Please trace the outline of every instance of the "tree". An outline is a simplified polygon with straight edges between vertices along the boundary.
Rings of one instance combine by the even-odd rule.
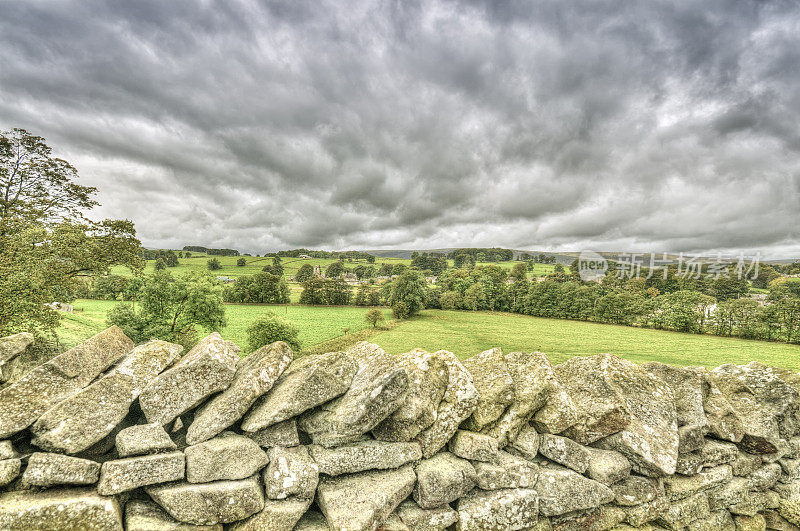
[[[306,263],[301,266],[298,270],[294,277],[295,281],[300,283],[304,282],[310,278],[314,273],[314,267],[310,264]]]
[[[216,258],[212,258],[207,261],[207,266],[210,271],[214,271],[223,269],[218,259]]]
[[[402,302],[409,316],[414,315],[424,308],[425,294],[426,285],[424,279],[419,271],[413,270],[405,270],[392,284],[389,299],[390,304],[394,309],[398,302]]]
[[[371,255],[367,255],[366,259],[368,263],[373,264],[375,263],[375,256]]]
[[[271,312],[267,312],[253,322],[247,329],[249,351],[253,351],[265,345],[278,341],[284,341],[295,351],[299,351],[301,346],[298,336],[299,332],[296,326]]]
[[[396,302],[392,305],[392,309],[394,318],[402,320],[409,318],[410,314],[409,309],[405,302],[400,300]]]
[[[345,271],[344,265],[340,260],[329,265],[326,269],[325,276],[328,278],[337,278],[341,276]]]
[[[174,252],[172,251],[168,251],[165,256],[164,260],[167,267],[177,267],[179,264],[178,258]]]
[[[244,267],[246,264],[246,259],[243,257],[241,257],[237,259],[237,264],[235,264],[239,267]]]
[[[165,262],[162,258],[158,258],[155,263],[154,266],[154,270],[156,271],[160,271],[165,270],[167,266]]]
[[[237,281],[227,286],[224,291],[224,298],[226,302],[249,303],[265,303],[284,304],[289,302],[290,291],[286,282],[283,278],[269,273],[259,272],[251,276],[243,276],[237,279]]]
[[[365,315],[365,320],[375,328],[378,322],[384,322],[385,318],[382,311],[376,308],[370,308]]]
[[[145,278],[138,293],[136,310],[129,303],[119,303],[107,315],[107,324],[120,326],[136,344],[154,338],[179,343],[189,348],[198,341],[198,327],[218,332],[226,323],[221,289],[209,275],[191,272],[175,278],[168,272],[162,271]]]

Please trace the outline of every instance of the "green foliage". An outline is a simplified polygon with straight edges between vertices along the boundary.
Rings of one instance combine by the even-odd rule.
[[[350,303],[351,292],[347,283],[340,279],[325,279],[318,277],[312,277],[303,283],[303,291],[300,297],[300,304],[321,305],[346,305]]]
[[[391,285],[391,290],[389,296],[389,305],[394,309],[399,308],[408,314],[404,317],[397,317],[402,319],[415,314],[424,308],[425,304],[425,296],[426,286],[425,281],[420,272],[415,270],[410,269],[402,273]]]
[[[365,320],[375,328],[379,322],[383,322],[385,319],[382,312],[376,308],[371,308],[365,315]]]
[[[165,270],[167,266],[165,261],[161,258],[158,258],[156,261],[155,266],[154,264],[155,271],[161,271]]]
[[[338,261],[333,263],[328,266],[325,272],[325,276],[330,279],[338,278],[346,271],[344,266],[342,262]]]
[[[212,271],[216,271],[222,269],[220,262],[217,258],[213,258],[207,261],[207,266],[208,270]]]
[[[289,302],[289,298],[290,292],[286,281],[280,277],[270,273],[259,272],[254,275],[240,277],[233,283],[227,286],[224,291],[224,298],[226,302],[243,303],[269,303],[284,304]]]
[[[307,263],[302,265],[294,276],[294,280],[301,283],[304,282],[313,276],[314,271],[314,267],[310,264]]]
[[[253,322],[247,329],[249,351],[251,352],[259,348],[264,345],[272,343],[276,341],[285,341],[295,351],[299,351],[301,347],[298,337],[299,332],[296,326],[271,312],[267,312]]]
[[[438,275],[448,267],[447,259],[445,255],[440,253],[429,253],[425,252],[421,253],[415,252],[411,254],[411,262],[410,267],[425,271],[429,271],[434,275]]]
[[[245,266],[247,261],[246,260],[244,257],[241,257],[237,259],[236,265],[239,267],[243,267]]]
[[[401,320],[408,319],[410,316],[410,312],[407,304],[401,300],[397,300],[392,306],[392,310],[394,318]]]
[[[107,300],[116,300],[124,298],[128,288],[129,278],[119,275],[105,275],[99,277],[94,280],[91,291],[91,297],[96,299]]]

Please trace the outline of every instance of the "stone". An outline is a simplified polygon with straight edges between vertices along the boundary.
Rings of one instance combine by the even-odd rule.
[[[10,483],[20,475],[21,467],[21,460],[18,458],[12,458],[10,459],[0,460],[0,487],[4,486]]]
[[[735,526],[736,531],[762,531],[766,529],[766,522],[764,516],[758,514],[751,516],[738,515],[734,516]]]
[[[711,513],[709,517],[690,522],[686,529],[689,531],[737,531],[737,526],[728,510],[720,510]]]
[[[98,482],[101,464],[94,461],[59,454],[35,452],[29,457],[28,464],[22,477],[22,482],[26,485],[41,487],[50,487],[56,485],[91,485]]]
[[[671,529],[680,529],[686,526],[693,521],[700,519],[708,518],[711,514],[708,499],[704,493],[701,492],[684,499],[672,502],[668,509],[660,515],[656,522]]]
[[[471,430],[478,431],[491,424],[499,418],[508,406],[512,404],[515,396],[513,379],[500,348],[494,348],[480,353],[463,361],[462,364],[472,377],[472,381],[480,396],[476,409],[466,421],[465,427]]]
[[[410,495],[414,487],[416,476],[410,464],[397,469],[384,471],[371,471],[333,477],[323,477],[319,484],[317,495],[317,503],[327,520],[328,525],[334,529],[345,529],[355,531],[374,529],[390,515],[400,503]]]
[[[783,476],[778,480],[785,483],[800,478],[800,459],[782,458],[778,462],[783,472]]]
[[[136,347],[116,366],[101,378],[45,412],[31,427],[33,444],[47,450],[74,454],[85,450],[105,437],[126,417],[134,400],[141,394],[143,389],[163,371],[178,359],[183,346],[159,340],[153,340]]]
[[[744,434],[743,422],[728,400],[716,385],[709,371],[703,367],[690,367],[686,368],[699,376],[702,382],[703,407],[705,412],[710,434],[719,439],[734,442],[740,442]]]
[[[401,519],[394,513],[391,513],[380,525],[380,531],[412,531],[409,527],[403,523]]]
[[[5,441],[0,441],[0,460],[5,459],[10,459],[18,456],[16,451],[15,451],[11,441],[7,440],[3,440]]]
[[[394,359],[376,345],[364,342],[359,342],[345,352],[358,364],[358,369],[348,390],[341,396],[301,416],[298,421],[299,428],[309,434],[315,444],[330,447],[358,440],[361,436],[371,430],[401,406],[407,395],[409,384],[409,378],[406,370],[395,363]]]
[[[291,419],[310,409],[336,398],[348,390],[357,369],[357,364],[342,352],[300,358],[292,362],[270,391],[257,400],[251,409],[244,417],[240,428],[247,432],[256,432],[274,424]]]
[[[11,371],[8,368],[10,362],[25,351],[34,341],[34,336],[30,333],[24,332],[1,338],[0,339],[0,382],[4,382],[9,379]]]
[[[306,512],[312,503],[312,498],[303,498],[292,497],[282,500],[266,499],[262,510],[248,518],[229,525],[228,531],[266,531],[270,530],[281,531],[291,531]]]
[[[606,485],[610,485],[626,478],[630,475],[630,471],[631,467],[629,462],[623,455],[618,452],[607,450],[596,449],[591,447],[585,447],[589,453],[589,463],[585,473],[588,477]]]
[[[192,423],[187,430],[186,442],[191,445],[210,439],[240,420],[255,402],[259,398],[269,391],[294,358],[292,351],[286,342],[279,341],[262,347],[240,361],[230,386],[198,409]]]
[[[706,442],[700,450],[700,454],[704,467],[712,467],[717,465],[730,463],[736,460],[739,451],[736,445],[720,441],[716,441],[712,439],[706,439]]]
[[[519,530],[529,528],[536,524],[539,511],[537,494],[535,490],[527,489],[513,489],[486,491],[477,489],[458,500],[457,508],[459,520],[456,525],[457,531],[500,530]]]
[[[425,530],[443,530],[454,524],[458,521],[458,513],[446,504],[435,508],[427,509],[422,508],[412,500],[405,500],[396,508],[396,513],[403,522],[412,529]]]
[[[657,479],[640,476],[630,476],[610,486],[614,494],[614,503],[621,506],[635,506],[650,502],[656,499],[660,494],[659,483]]]
[[[161,374],[146,386],[139,397],[139,403],[148,423],[168,424],[180,415],[195,407],[212,394],[225,390],[234,379],[238,360],[239,347],[229,341],[224,341],[218,332],[214,332],[202,340],[185,355],[172,367]]]
[[[484,490],[491,490],[511,488],[532,488],[536,483],[539,467],[535,464],[506,452],[499,451],[497,463],[475,462],[474,465],[478,487]]]
[[[554,516],[579,510],[590,509],[611,501],[615,498],[614,492],[608,487],[596,481],[584,477],[568,469],[552,468],[542,468],[539,472],[534,490],[539,494],[539,511],[544,516]]]
[[[125,506],[125,531],[223,531],[223,526],[220,524],[198,526],[184,523],[178,521],[173,518],[154,502],[148,500],[132,499]]]
[[[128,427],[123,429],[117,433],[115,440],[115,445],[120,457],[127,457],[162,452],[174,451],[177,447],[161,424],[153,423],[150,424],[141,424]]]
[[[329,531],[330,528],[324,515],[318,511],[310,510],[303,515],[295,527],[293,531]]]
[[[748,495],[749,489],[749,482],[746,478],[734,477],[731,481],[717,488],[709,490],[707,493],[710,509],[714,511],[728,508],[730,506],[745,500]]]
[[[51,489],[44,491],[27,490],[7,492],[0,495],[0,529],[19,531],[36,529],[58,531],[62,530],[123,531],[122,510],[117,498],[100,496],[93,488],[74,488]]]
[[[785,521],[791,526],[800,526],[800,503],[792,500],[788,500],[781,498],[779,500],[779,506],[777,512],[779,517]],[[774,517],[770,520],[776,520]]]
[[[233,480],[244,479],[255,474],[267,465],[268,461],[267,453],[258,446],[253,440],[226,430],[212,439],[187,447],[184,451],[186,459],[186,480],[190,483],[204,483],[220,480]]]
[[[752,490],[761,491],[771,489],[778,481],[782,473],[781,466],[777,463],[770,463],[758,469],[750,474],[747,478],[749,482],[749,488]]]
[[[587,448],[568,438],[546,433],[542,434],[539,449],[539,453],[551,460],[575,471],[582,474],[586,471],[589,465],[590,455]]]
[[[732,514],[752,516],[767,509],[779,509],[780,505],[780,497],[775,491],[766,491],[764,492],[751,492],[740,502],[729,506],[728,509]]]
[[[695,451],[701,449],[705,443],[704,435],[705,435],[707,428],[694,425],[685,425],[678,428],[679,447],[678,448],[679,454],[683,454]]]
[[[422,456],[421,446],[415,442],[388,442],[373,440],[367,440],[329,449],[318,445],[308,445],[308,452],[319,468],[319,472],[331,476],[356,473],[368,470],[398,468],[403,465],[420,460]]]
[[[546,356],[540,352],[532,352],[530,356],[529,364],[535,364],[538,377],[548,382],[548,390],[544,406],[538,409],[533,416],[532,423],[540,433],[560,434],[577,422],[578,415],[571,397],[559,379]]]
[[[144,486],[184,479],[185,469],[185,461],[183,452],[172,452],[169,453],[132,457],[108,461],[102,464],[99,482],[97,488],[99,494],[106,496],[116,494]]]
[[[619,507],[608,505],[597,507],[597,508],[560,515],[556,516],[552,518],[552,528],[559,531],[574,530],[606,530],[614,528],[626,519],[626,511]]]
[[[534,428],[529,426],[523,427],[507,449],[508,451],[526,459],[531,460],[535,459],[539,449],[541,438]]]
[[[99,375],[133,348],[133,343],[122,331],[119,327],[112,326],[73,348],[52,358],[43,364],[31,370],[14,383],[0,390],[0,439],[4,439],[30,426],[46,411],[88,385]]]
[[[395,357],[396,364],[404,369],[408,376],[408,391],[401,405],[371,431],[376,439],[394,442],[404,442],[412,440],[435,421],[437,410],[447,386],[448,374],[447,367],[442,359],[420,349],[415,350]]]
[[[469,461],[459,458],[448,452],[442,452],[428,459],[424,459],[416,466],[417,483],[413,491],[413,499],[421,508],[430,509],[452,502],[461,497],[474,488],[476,484],[476,470]]]
[[[626,514],[625,521],[633,527],[638,528],[657,519],[669,509],[670,505],[665,496],[659,494],[651,501],[643,503],[638,505],[625,508]],[[661,527],[654,528],[651,525],[651,529],[659,529]]]
[[[260,447],[269,448],[277,446],[284,447],[298,446],[300,443],[299,435],[295,419],[289,419],[254,432],[245,432],[242,434],[255,441]]]
[[[432,456],[442,449],[457,431],[461,423],[472,414],[477,406],[479,395],[477,390],[473,384],[471,376],[454,354],[446,351],[436,351],[432,356],[443,361],[448,371],[448,381],[445,393],[437,409],[436,419],[431,426],[422,431],[416,439],[422,447],[423,457],[428,458]]]
[[[648,362],[641,365],[643,370],[666,383],[672,392],[675,402],[678,427],[684,427],[689,426],[704,434],[708,429],[708,423],[703,404],[703,381],[699,374],[693,370],[669,365],[659,362]]]
[[[703,467],[703,458],[699,451],[687,453],[679,455],[676,465],[676,473],[689,476],[697,474]]]
[[[499,458],[498,455],[498,443],[496,439],[487,435],[471,431],[462,430],[458,430],[453,438],[449,441],[448,446],[449,450],[454,454],[459,457],[473,461],[497,462]]]
[[[269,466],[263,471],[263,478],[266,489],[266,496],[270,499],[285,499],[291,496],[302,498],[313,498],[319,479],[319,467],[310,456],[306,447],[302,446],[287,448],[274,447],[269,450]]]
[[[262,510],[265,504],[262,488],[256,475],[243,480],[225,480],[202,484],[195,484],[180,482],[144,487],[147,494],[174,518],[182,522],[198,525],[210,525],[222,523],[229,523],[245,519]]]
[[[704,470],[693,476],[684,476],[676,475],[664,478],[663,482],[666,495],[669,500],[673,501],[686,498],[700,492],[708,490],[728,482],[732,479],[732,468],[728,465],[721,465],[716,467]]]

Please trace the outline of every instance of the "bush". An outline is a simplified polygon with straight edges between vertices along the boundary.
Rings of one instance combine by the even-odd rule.
[[[405,302],[401,301],[397,301],[392,307],[393,315],[396,319],[407,319],[410,315],[409,309]]]
[[[246,265],[246,259],[242,257],[237,260],[237,264],[235,264],[239,267],[242,267]]]
[[[365,320],[375,328],[379,322],[382,322],[386,319],[383,315],[382,311],[376,308],[371,308],[365,315]]]
[[[214,271],[222,269],[222,267],[218,259],[214,258],[211,259],[207,261],[207,266],[209,270]]]
[[[154,267],[155,271],[160,271],[165,270],[167,266],[165,262],[162,258],[158,258],[155,263]]]
[[[299,351],[301,347],[298,337],[299,330],[291,323],[283,319],[271,312],[267,312],[256,320],[247,328],[249,351],[253,351],[265,345],[278,341],[285,341],[295,351]]]

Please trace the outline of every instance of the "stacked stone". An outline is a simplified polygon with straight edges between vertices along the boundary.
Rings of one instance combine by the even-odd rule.
[[[800,516],[800,375],[753,362],[743,366],[725,365],[712,370],[673,367],[659,363],[634,364],[611,355],[577,357],[553,367],[544,354],[488,350],[462,362],[450,352],[414,350],[394,357],[365,341],[343,352],[295,358],[287,345],[278,341],[242,358],[236,345],[212,333],[182,357],[182,347],[156,339],[135,347],[119,328],[113,327],[0,387],[0,529],[125,529],[132,531],[171,529],[297,530],[456,530],[798,529]],[[32,338],[20,335],[0,340],[0,365],[26,349]]]

